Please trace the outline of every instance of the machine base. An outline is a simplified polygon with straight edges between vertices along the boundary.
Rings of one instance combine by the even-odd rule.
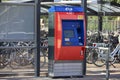
[[[83,61],[56,61],[50,60],[49,62],[48,73],[49,77],[56,77],[54,78],[63,77],[83,77]]]

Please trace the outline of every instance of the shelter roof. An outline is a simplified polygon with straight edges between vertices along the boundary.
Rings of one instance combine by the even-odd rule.
[[[88,0],[87,3],[87,15],[90,16],[88,15],[96,16],[100,15],[107,16],[120,16],[120,4],[111,2],[107,2],[102,4],[102,5],[96,2],[89,2],[92,1],[97,1],[95,0]],[[41,13],[44,14],[48,14],[48,9],[53,5],[64,5],[71,6],[72,5],[77,6],[81,6],[81,1],[76,2],[78,1],[74,2],[64,2],[66,1],[62,2],[53,2],[53,0],[41,0]],[[34,2],[34,0],[11,0],[11,2],[17,3],[24,2]]]

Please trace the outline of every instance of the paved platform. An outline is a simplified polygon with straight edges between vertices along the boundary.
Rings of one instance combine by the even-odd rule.
[[[14,78],[15,77],[11,78],[0,78],[0,80],[106,80],[105,75],[87,75],[82,78],[55,78],[41,77],[35,77],[37,78],[33,77],[28,77]],[[116,76],[120,76],[120,74],[116,75],[112,75],[109,80],[120,80],[120,77],[114,77]],[[113,77],[112,78],[112,76],[113,76]]]
[[[34,77],[34,73],[32,72],[34,72],[31,68],[30,70],[24,69],[16,71],[12,70],[11,72],[15,74],[10,76],[6,76],[5,74],[1,77],[0,75],[0,80],[106,80],[106,66],[100,67],[96,67],[95,65],[91,64],[87,64],[87,74],[82,78],[75,77],[65,78],[51,78],[46,76],[47,72],[46,71],[48,70],[43,70],[42,77]],[[120,64],[118,63],[119,64],[115,64],[115,68],[116,67],[115,69],[112,65],[110,68],[110,76],[109,80],[120,80]],[[17,73],[21,74],[19,75],[15,73]],[[27,75],[24,74],[27,73]]]

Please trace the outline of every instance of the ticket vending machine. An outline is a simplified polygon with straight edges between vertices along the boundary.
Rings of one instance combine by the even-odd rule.
[[[86,33],[84,18],[84,15],[83,8],[79,7],[71,6],[52,6],[49,10],[49,35],[48,39],[49,43],[49,47],[48,60],[49,60],[48,67],[48,75],[51,77],[58,77],[81,76],[82,78],[83,74],[83,71],[85,66],[83,65],[84,59],[86,35],[85,33]]]

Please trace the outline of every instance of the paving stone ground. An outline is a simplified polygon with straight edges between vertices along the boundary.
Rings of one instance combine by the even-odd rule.
[[[96,67],[95,65],[91,64],[87,64],[87,70],[86,75],[82,78],[73,77],[69,78],[51,78],[47,76],[46,77],[47,71],[47,69],[41,70],[44,72],[40,73],[43,75],[40,77],[36,77],[35,78],[33,69],[22,69],[17,71],[15,70],[11,70],[11,74],[12,74],[11,76],[9,71],[9,74],[7,70],[5,71],[4,69],[3,72],[1,69],[0,73],[2,71],[2,73],[0,75],[0,80],[106,80],[106,66],[100,67]],[[115,68],[112,66],[110,66],[110,71],[109,69],[110,73],[110,77],[109,80],[120,80],[120,64],[118,63],[113,66],[117,67]],[[15,74],[18,73],[20,74]]]

